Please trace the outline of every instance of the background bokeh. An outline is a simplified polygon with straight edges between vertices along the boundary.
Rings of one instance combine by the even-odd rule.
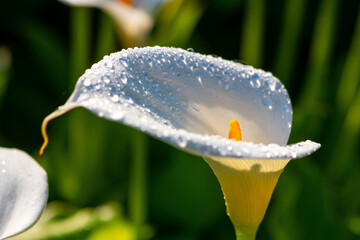
[[[234,230],[226,214],[221,188],[208,165],[199,157],[192,156],[126,127],[97,117],[85,110],[74,110],[49,125],[50,144],[41,160],[37,153],[42,143],[40,127],[43,118],[68,99],[78,77],[89,67],[105,55],[138,43],[119,39],[114,22],[99,9],[70,7],[54,0],[1,1],[0,14],[0,146],[21,148],[33,155],[48,172],[50,192],[49,203],[41,220],[32,230],[13,239],[73,240],[78,239],[102,240],[112,239],[235,239]],[[279,180],[264,220],[260,227],[257,239],[360,239],[360,103],[360,0],[207,0],[173,0],[162,5],[154,14],[155,25],[144,44],[190,48],[200,53],[217,55],[227,59],[241,60],[256,67],[270,71],[284,83],[292,99],[294,114],[293,128],[289,143],[309,139],[322,143],[322,149],[306,158],[290,162]]]

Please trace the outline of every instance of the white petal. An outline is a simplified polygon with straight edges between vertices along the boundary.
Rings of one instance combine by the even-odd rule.
[[[110,16],[112,16],[115,21],[119,26],[119,30],[123,31],[125,35],[131,38],[136,39],[141,39],[145,37],[149,32],[153,26],[153,19],[151,15],[142,9],[127,5],[122,3],[118,1],[111,1],[101,6]]]
[[[153,26],[153,19],[150,13],[140,7],[138,7],[122,3],[121,1],[111,0],[59,0],[62,2],[69,5],[74,6],[80,6],[97,7],[102,9],[110,15],[114,20],[118,26],[119,30],[125,34],[129,38],[141,41],[145,38]]]
[[[99,7],[105,4],[110,2],[114,2],[114,0],[60,0],[60,2],[64,2],[62,3],[73,6],[82,6],[95,7]]]
[[[33,225],[39,218],[46,204],[48,195],[48,191],[47,176],[45,172],[28,154],[16,149],[12,149],[0,148],[0,239],[2,239],[21,233]]]
[[[289,146],[284,146],[287,142],[291,128],[292,114],[291,104],[286,90],[279,80],[274,77],[269,73],[254,68],[230,61],[173,48],[148,47],[124,50],[106,57],[90,69],[79,79],[74,92],[66,104],[55,115],[74,107],[82,106],[105,118],[126,124],[141,130],[170,144],[195,154],[200,155],[255,158],[290,158],[304,156],[317,149],[320,145],[309,141]],[[227,140],[228,125],[231,119],[238,119],[243,135],[243,143]]]

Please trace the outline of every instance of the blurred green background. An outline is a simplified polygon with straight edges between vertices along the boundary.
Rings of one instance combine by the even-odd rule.
[[[42,159],[36,154],[42,143],[40,127],[43,118],[68,99],[78,77],[89,67],[105,55],[138,43],[119,39],[116,30],[116,24],[100,9],[69,7],[57,1],[41,0],[2,1],[0,9],[0,146],[21,148],[33,155],[48,172],[50,192],[49,203],[42,218],[33,229],[13,239],[34,239],[63,240],[88,239],[92,240],[141,239],[235,239],[234,230],[226,214],[221,188],[211,170],[202,159],[182,152],[124,126],[101,119],[82,109],[72,111],[49,125],[50,144]],[[294,114],[293,128],[289,143],[309,139],[322,143],[322,148],[310,157],[290,162],[279,180],[264,220],[259,229],[257,239],[360,239],[360,103],[360,0],[272,0],[175,0],[163,4],[153,15],[155,24],[144,45],[155,45],[191,48],[200,53],[217,55],[227,59],[236,59],[272,72],[284,83],[292,99]]]

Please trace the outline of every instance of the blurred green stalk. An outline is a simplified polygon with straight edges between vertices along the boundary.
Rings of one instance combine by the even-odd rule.
[[[290,75],[292,71],[297,59],[296,54],[298,54],[297,50],[299,50],[300,35],[302,27],[302,21],[304,10],[305,0],[288,0],[285,9],[285,14],[283,24],[283,31],[281,37],[280,42],[277,53],[278,54],[275,62],[274,73],[289,89],[290,81]]]
[[[200,1],[196,0],[189,1],[179,0],[173,0],[164,4],[164,5],[158,14],[156,27],[153,34],[152,33],[153,38],[151,41],[151,45],[169,45],[179,47],[187,47],[189,41],[204,11],[204,5]]]
[[[265,13],[265,0],[250,0],[252,1],[247,1],[246,14],[243,27],[242,36],[240,47],[240,58],[251,65],[255,67],[261,67],[261,62],[263,50],[264,27]]]
[[[336,26],[337,0],[323,0],[319,10],[319,13],[315,25],[314,31],[314,35],[311,46],[309,60],[309,64],[310,68],[307,75],[307,80],[303,94],[302,100],[308,104],[313,104],[313,100],[320,100],[319,94],[323,91],[326,71],[328,68],[329,60],[330,58],[334,40],[334,26]]]
[[[358,16],[351,45],[346,59],[343,72],[340,81],[336,98],[336,104],[339,109],[342,113],[346,111],[350,104],[354,99],[356,92],[357,87],[358,89],[360,78],[360,65],[359,67],[360,59],[360,9],[358,10]]]
[[[81,7],[73,7],[70,12],[71,16],[70,24],[71,30],[70,63],[70,77],[69,90],[72,91],[79,77],[83,74],[85,69],[89,66],[90,53],[90,46],[91,42],[89,41],[91,34],[91,23],[90,25],[91,17],[91,10],[87,8]]]
[[[0,46],[0,106],[1,108],[2,100],[6,91],[7,86],[9,79],[9,74],[11,67],[12,60],[12,56],[9,48],[5,46]]]
[[[357,158],[358,142],[357,140],[359,136],[360,132],[360,89],[358,89],[355,100],[353,102],[350,106],[345,119],[344,123],[341,128],[337,144],[333,151],[330,168],[330,174],[332,174],[333,178],[337,180],[342,177],[349,173],[353,167]]]
[[[320,6],[318,15],[316,20],[313,37],[311,45],[309,60],[309,68],[306,75],[306,81],[300,96],[298,105],[296,109],[298,117],[293,120],[299,123],[294,123],[294,127],[296,126],[296,132],[300,132],[314,137],[318,135],[321,128],[321,114],[323,113],[321,105],[324,100],[324,95],[327,91],[326,77],[329,69],[330,69],[329,62],[333,48],[334,38],[334,32],[336,24],[336,19],[338,0],[323,0]],[[309,117],[313,117],[311,120],[312,124],[309,124]]]
[[[136,131],[132,131],[132,137],[131,135],[132,144],[131,142],[132,163],[130,175],[129,198],[129,214],[131,219],[135,225],[137,232],[137,239],[143,239],[141,232],[142,227],[144,227],[146,222],[147,214],[147,162],[148,146],[147,137],[142,132]]]
[[[360,10],[359,8],[358,15],[352,40],[341,77],[336,97],[336,103],[337,111],[332,129],[332,132],[336,131],[336,133],[331,136],[341,140],[340,141],[336,141],[333,150],[331,162],[329,168],[332,175],[338,178],[344,176],[344,174],[348,173],[348,169],[353,161],[352,159],[354,156],[357,149],[356,140],[359,134],[360,120],[360,90],[359,86],[360,78],[360,69],[359,65],[360,61]],[[340,132],[339,130],[338,125],[342,125]]]
[[[72,119],[68,122],[68,148],[71,155],[68,155],[69,165],[63,169],[69,171],[73,181],[60,181],[67,185],[64,188],[66,197],[78,203],[83,201],[85,199],[77,199],[81,195],[81,190],[83,174],[82,169],[86,169],[87,164],[86,162],[86,151],[88,143],[86,121],[84,112],[78,110],[73,113]],[[70,27],[71,31],[70,54],[70,69],[69,92],[72,92],[79,77],[82,75],[89,64],[90,52],[90,45],[91,27],[90,23],[91,17],[91,9],[80,7],[72,7],[70,10]],[[86,198],[84,195],[82,198]]]
[[[114,28],[113,23],[111,20],[105,13],[101,12],[100,16],[100,20],[99,27],[97,35],[98,37],[97,42],[96,57],[96,61],[100,61],[104,56],[109,54],[115,51],[116,47],[116,32]]]

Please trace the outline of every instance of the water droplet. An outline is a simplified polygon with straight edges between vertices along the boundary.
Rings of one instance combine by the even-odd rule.
[[[120,75],[120,80],[125,84],[127,84],[127,79],[128,81],[126,74],[125,70],[124,72],[123,70]]]
[[[230,86],[230,82],[225,82],[225,84],[224,85],[226,90],[229,90]]]
[[[87,79],[84,79],[83,84],[85,86],[90,86],[91,84],[91,80],[89,78],[85,78]]]
[[[283,109],[285,112],[289,112],[289,110],[290,110],[288,105],[285,105]]]
[[[271,98],[267,95],[264,95],[262,99],[262,101],[263,105],[269,109],[272,109],[272,102]]]
[[[109,76],[105,76],[102,78],[105,83],[108,84],[110,83],[110,77]]]
[[[180,136],[179,136],[177,140],[177,142],[181,148],[182,148],[186,147],[187,143],[187,141],[184,137]]]
[[[162,54],[160,55],[160,59],[162,62],[166,62],[166,59],[164,55]]]
[[[118,102],[119,98],[119,96],[115,94],[115,95],[112,96],[111,99],[113,102]]]
[[[201,71],[197,68],[196,69],[195,68],[193,72],[195,77],[199,82],[201,85],[202,83],[202,78],[201,80],[202,75]]]
[[[210,88],[206,90],[206,92],[209,96],[213,98],[217,98],[217,94],[216,90],[215,90],[211,88]]]
[[[256,72],[255,74],[251,75],[251,77],[248,75],[246,75],[246,77],[248,80],[251,86],[254,87],[258,88],[261,87],[261,82],[259,78],[259,76]]]
[[[124,67],[128,67],[128,63],[126,59],[125,58],[121,58],[119,60],[120,62]]]
[[[184,63],[186,64],[186,60],[185,56],[181,54],[180,56],[180,60]]]
[[[191,107],[194,111],[199,112],[200,110],[200,108],[198,104],[194,103],[191,105]]]
[[[125,115],[124,112],[118,111],[116,111],[112,113],[111,114],[110,118],[114,120],[121,120],[124,116]]]
[[[93,74],[93,70],[92,69],[88,69],[84,72],[89,75]]]
[[[272,78],[268,79],[265,81],[266,86],[270,88],[269,89],[272,91],[275,91],[276,89],[276,85],[277,85],[276,81]]]
[[[187,51],[192,52],[194,52],[194,49],[190,48],[188,48]]]
[[[168,81],[170,76],[169,75],[167,72],[163,72],[162,75],[164,81]]]
[[[150,58],[148,58],[147,61],[151,68],[152,64],[152,59]]]

